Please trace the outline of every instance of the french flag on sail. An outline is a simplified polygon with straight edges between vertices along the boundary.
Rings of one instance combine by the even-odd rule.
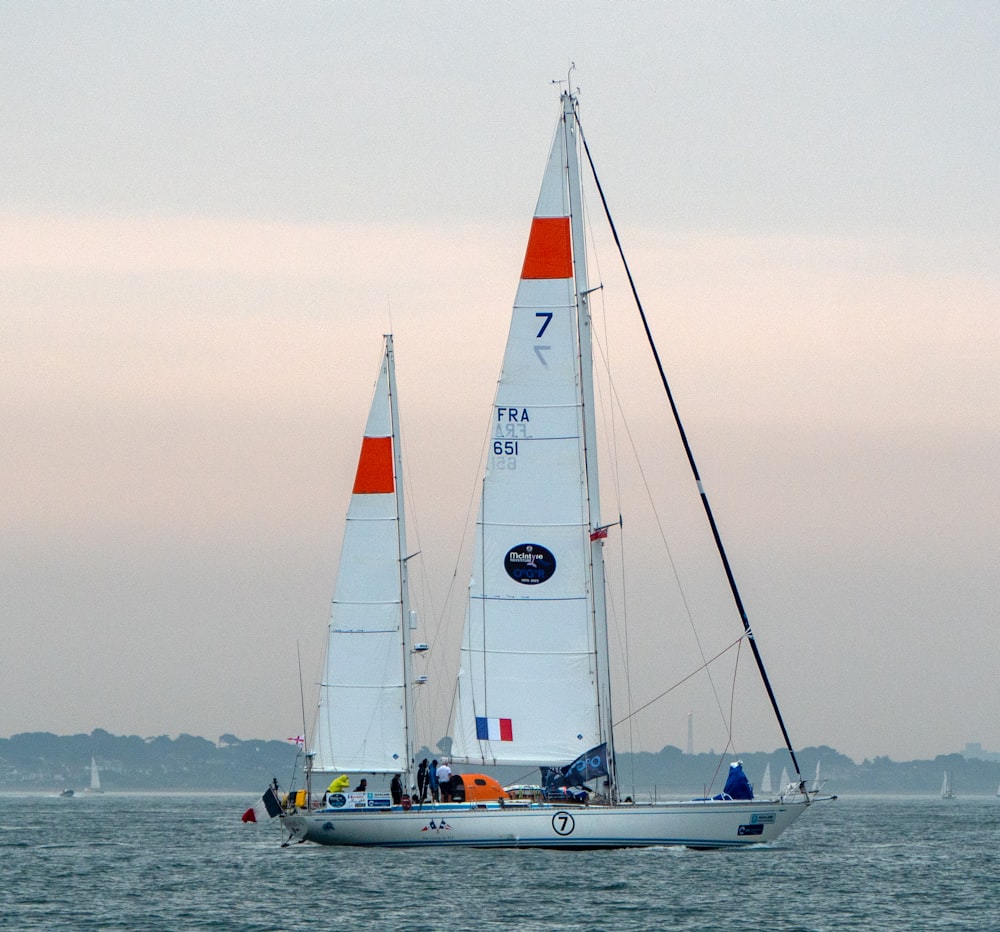
[[[513,741],[512,719],[506,718],[489,718],[476,716],[476,723],[477,739],[493,741]]]

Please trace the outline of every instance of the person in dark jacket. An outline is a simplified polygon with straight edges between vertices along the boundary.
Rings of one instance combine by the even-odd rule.
[[[431,762],[428,772],[428,784],[430,791],[431,798],[435,803],[440,801],[439,789],[437,777],[437,772],[438,762],[436,759]]]
[[[428,763],[427,759],[423,759],[418,767],[417,776],[417,800],[419,804],[423,804],[427,796],[428,784]]]

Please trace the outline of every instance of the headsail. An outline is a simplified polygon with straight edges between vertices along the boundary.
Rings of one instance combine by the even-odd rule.
[[[313,772],[391,772],[407,770],[412,756],[409,750],[407,667],[409,663],[405,560],[405,538],[397,418],[395,414],[395,383],[391,335],[387,339],[365,431],[347,517],[330,621],[326,660],[313,745],[310,749]]]
[[[595,627],[595,587],[604,583],[593,584],[593,555],[602,545],[590,534],[599,523],[596,500],[588,489],[588,452],[585,441],[585,411],[581,388],[578,296],[586,293],[586,267],[573,230],[579,218],[579,177],[576,165],[576,128],[572,97],[565,96],[562,116],[550,153],[531,228],[492,413],[488,456],[477,523],[467,619],[462,645],[458,710],[453,730],[453,755],[457,760],[533,764],[572,760],[586,750],[609,740],[602,727],[599,662],[606,635]],[[507,722],[503,730],[489,728],[492,721]]]

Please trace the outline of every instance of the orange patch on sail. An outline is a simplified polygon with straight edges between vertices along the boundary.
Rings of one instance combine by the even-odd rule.
[[[367,437],[363,439],[353,491],[354,494],[394,493],[392,437]]]
[[[532,221],[528,244],[521,275],[521,279],[552,279],[569,278],[573,275],[570,221],[568,217],[541,218],[536,216]]]

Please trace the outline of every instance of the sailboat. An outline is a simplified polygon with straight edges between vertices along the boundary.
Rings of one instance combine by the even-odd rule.
[[[770,762],[766,766],[759,785],[759,790],[762,795],[768,796],[773,792],[770,766]]]
[[[952,799],[956,798],[952,788],[950,773],[945,770],[940,794],[942,799]]]
[[[575,95],[566,91],[531,226],[491,420],[488,454],[477,519],[450,753],[452,765],[520,764],[539,768],[543,778],[542,798],[518,798],[485,774],[462,772],[451,802],[396,801],[379,792],[329,792],[323,808],[295,810],[282,815],[287,841],[329,845],[602,848],[665,845],[723,849],[773,841],[818,798],[802,778],[735,587],[731,583],[743,624],[791,756],[797,778],[772,798],[755,799],[738,762],[733,763],[747,791],[672,802],[634,802],[620,793],[615,763],[603,549],[611,524],[602,523],[599,492],[588,280],[581,191],[581,132]],[[317,727],[307,754],[307,773],[399,773],[406,788],[414,782],[413,692],[411,626],[392,338],[388,339],[365,434],[349,511],[333,606]],[[589,781],[597,786],[582,806],[572,791]],[[703,506],[712,516],[698,480]]]
[[[90,768],[90,783],[87,792],[100,794],[104,792],[101,786],[99,772],[96,760],[92,756]]]

